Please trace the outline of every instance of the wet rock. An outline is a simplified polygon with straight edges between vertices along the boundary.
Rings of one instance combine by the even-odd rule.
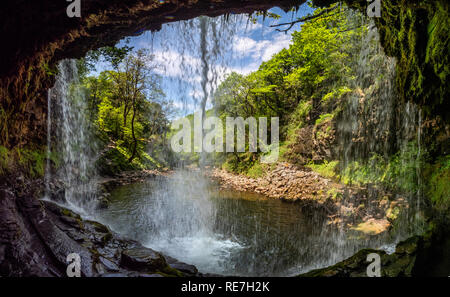
[[[100,274],[99,277],[105,277],[109,278],[114,277],[128,277],[128,274],[124,273],[102,273],[104,274]]]
[[[143,248],[135,248],[122,251],[120,266],[133,270],[145,272],[153,272],[158,270],[162,270],[166,268],[167,264],[163,256],[159,253],[150,249],[141,247]]]
[[[60,188],[51,192],[50,197],[51,195],[51,199],[59,203],[65,203],[66,201],[65,194],[65,190],[64,188]]]
[[[183,262],[178,261],[178,260],[168,256],[165,256],[166,260],[169,265],[169,266],[186,274],[192,276],[192,275],[196,275],[198,272],[197,268],[193,265],[187,264]]]
[[[106,269],[107,270],[111,272],[116,272],[120,270],[118,265],[117,265],[113,262],[101,256],[99,258],[99,263],[101,263]]]
[[[109,205],[109,203],[110,203],[108,199],[104,197],[101,197],[99,201],[97,207],[99,209],[107,209]]]
[[[388,231],[391,226],[391,225],[388,220],[384,219],[377,219],[371,218],[367,220],[366,220],[355,227],[351,228],[357,231],[361,232],[367,235],[377,235],[382,233]]]
[[[388,255],[385,251],[370,249],[364,249],[360,251],[353,256],[332,266],[314,270],[298,276],[305,277],[367,277],[367,267],[371,262],[367,262],[367,256],[372,253],[377,253],[380,257],[381,263],[380,268],[381,276],[389,277],[410,276],[419,275],[424,268],[429,269],[428,265],[424,265],[427,261],[424,260],[425,255],[429,253],[430,245],[426,246],[426,236],[415,236],[401,242],[397,245],[395,253]]]
[[[134,274],[129,274],[130,277],[144,277],[146,278],[151,277],[149,278],[156,277],[164,277],[163,275],[155,273],[153,274],[143,274],[145,273],[136,274],[132,273]]]

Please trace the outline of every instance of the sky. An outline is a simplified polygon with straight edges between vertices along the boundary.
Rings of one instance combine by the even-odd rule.
[[[168,24],[164,24],[161,30],[157,32],[147,32],[135,37],[129,37],[120,41],[118,46],[128,45],[137,49],[147,49],[153,56],[154,71],[162,77],[161,85],[166,96],[166,100],[172,101],[177,110],[176,117],[184,116],[200,109],[199,103],[205,94],[208,98],[207,108],[211,108],[211,94],[221,81],[225,79],[227,74],[233,71],[245,75],[257,70],[262,62],[268,61],[273,55],[290,46],[292,32],[300,30],[301,24],[297,24],[290,29],[288,33],[280,32],[269,26],[275,24],[289,22],[298,18],[312,13],[313,9],[305,3],[295,12],[285,12],[279,8],[274,8],[269,11],[282,17],[277,20],[268,17],[254,16],[256,23],[249,21],[248,15],[230,15],[227,21],[226,17],[208,18],[202,23],[198,18],[193,20]],[[202,87],[202,81],[206,83],[206,92]],[[103,71],[102,67],[98,67],[97,71]],[[202,44],[202,31],[204,38]]]

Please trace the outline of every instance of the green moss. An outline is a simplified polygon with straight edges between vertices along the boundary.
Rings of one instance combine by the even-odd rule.
[[[390,207],[386,212],[386,216],[389,220],[393,221],[397,219],[397,218],[400,213],[400,208],[398,207]]]
[[[327,193],[331,199],[336,200],[340,199],[341,197],[342,199],[342,194],[338,189],[334,188],[333,188],[329,190],[328,189]]]
[[[246,175],[252,178],[257,178],[263,176],[264,174],[265,173],[263,164],[257,162],[251,167],[249,168],[246,174]]]
[[[423,166],[423,160],[424,156],[418,154],[418,147],[416,142],[410,142],[404,149],[389,158],[386,158],[377,154],[373,154],[368,160],[359,162],[355,161],[348,164],[345,168],[341,168],[340,173],[340,180],[346,184],[352,184],[361,185],[371,183],[376,183],[384,185],[387,189],[398,190],[404,193],[413,193],[418,191],[420,186],[418,180],[421,178],[417,170]]]
[[[334,117],[333,114],[329,114],[329,113],[327,114],[321,114],[317,120],[316,119],[315,125],[318,126],[325,123],[326,122],[331,121],[333,118]]]
[[[449,91],[448,87],[449,43],[449,2],[444,0],[434,1],[428,0],[414,1],[414,4],[405,0],[396,2],[392,1],[382,1],[383,17],[375,20],[381,39],[381,43],[387,54],[397,58],[396,84],[402,100],[412,100],[424,107],[424,111],[433,114],[448,114],[449,110],[445,106]]]
[[[42,67],[44,70],[47,76],[54,76],[58,74],[58,70],[57,67],[53,67],[53,68],[48,65],[48,63],[44,63],[43,62]]]
[[[180,271],[167,265],[161,272],[159,272],[161,275],[169,277],[184,277],[185,275]]]
[[[306,166],[317,172],[324,177],[330,178],[334,178],[338,176],[336,172],[337,168],[337,165],[340,163],[337,161],[333,161],[327,162],[329,161],[325,161],[321,164],[315,164],[311,163]]]
[[[45,169],[46,158],[46,154],[45,150],[41,150],[39,149],[35,150],[23,148],[17,150],[17,159],[19,166],[21,166],[30,177],[40,177],[44,175]]]
[[[0,174],[4,174],[8,168],[9,162],[9,151],[6,147],[2,146],[0,146]]]
[[[428,168],[432,172],[428,182],[427,188],[427,192],[434,206],[438,209],[442,210],[446,210],[450,209],[450,155],[441,158],[433,165]]]
[[[46,157],[46,150],[43,148],[16,148],[12,150],[8,150],[6,147],[0,146],[0,174],[7,174],[14,171],[15,172],[20,171],[28,177],[34,178],[43,176],[45,171]]]

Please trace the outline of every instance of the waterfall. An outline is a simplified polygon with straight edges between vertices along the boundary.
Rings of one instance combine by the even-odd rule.
[[[112,204],[109,208],[99,212],[99,220],[108,225],[115,231],[140,242],[146,246],[178,259],[187,263],[193,263],[203,271],[220,272],[221,262],[230,261],[229,253],[241,247],[239,243],[218,233],[214,228],[217,221],[217,206],[211,198],[211,186],[208,180],[198,171],[185,171],[180,169],[168,177],[159,176],[149,180],[142,184],[129,185],[116,192],[120,195],[118,200],[112,195]]]
[[[371,205],[388,193],[392,193],[390,200],[403,199],[407,201],[409,208],[397,221],[397,239],[401,239],[413,233],[421,231],[416,216],[420,209],[421,184],[421,165],[422,153],[420,149],[421,135],[420,136],[421,116],[419,108],[411,102],[400,102],[395,89],[395,76],[396,62],[394,58],[386,56],[380,44],[378,31],[373,23],[369,23],[367,33],[362,40],[361,51],[356,65],[357,73],[356,79],[348,82],[356,91],[346,98],[346,104],[337,119],[337,137],[340,175],[342,179],[346,179],[351,184],[361,182],[367,184],[367,203]],[[401,224],[406,219],[409,223]],[[351,197],[345,197],[350,201]],[[410,225],[414,226],[411,231]]]
[[[50,194],[51,166],[50,162],[51,160],[51,93],[51,89],[49,89],[47,95],[47,142],[46,163],[45,174],[44,178],[45,186],[45,198],[48,199],[50,198]]]
[[[62,182],[64,189],[64,202],[70,207],[83,214],[88,214],[92,212],[96,194],[95,167],[95,159],[96,145],[91,133],[87,116],[88,112],[85,94],[80,84],[76,62],[76,60],[62,60],[58,66],[58,73],[54,87],[49,90],[49,96],[48,100],[49,110],[47,145],[49,151],[52,146],[50,133],[52,122],[54,126],[55,143],[53,147],[56,152],[58,152],[61,163],[56,172],[54,178]],[[49,189],[50,177],[50,165],[47,163],[47,189]],[[51,102],[54,102],[53,112],[52,113]]]

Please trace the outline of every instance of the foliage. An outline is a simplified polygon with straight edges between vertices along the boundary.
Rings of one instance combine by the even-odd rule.
[[[34,178],[41,177],[44,175],[47,156],[46,150],[44,147],[34,148],[29,147],[21,148],[15,148],[9,151],[6,147],[0,146],[0,175],[11,174],[17,171],[23,172],[27,177]],[[12,163],[14,165],[12,168]]]
[[[338,166],[338,161],[333,161],[329,162],[327,161],[322,162],[324,163],[318,164],[311,163],[306,166],[317,172],[321,175],[328,178],[332,178],[336,177],[337,173]]]
[[[298,130],[307,125],[319,125],[334,118],[337,104],[344,95],[352,91],[347,82],[356,76],[355,61],[355,53],[359,53],[361,36],[367,29],[361,25],[361,16],[346,9],[335,9],[335,5],[328,9],[316,9],[313,17],[302,25],[301,30],[292,34],[292,44],[275,55],[268,61],[263,63],[257,71],[245,76],[232,72],[218,88],[213,97],[214,110],[223,120],[227,117],[268,117],[280,117],[280,139],[283,144],[281,151],[286,153],[289,144],[296,141],[296,134]],[[226,159],[227,167],[234,171],[246,173],[253,165],[258,156],[250,156],[246,153],[228,153]]]
[[[450,155],[446,155],[438,159],[438,160],[434,165],[430,165],[428,169],[431,173],[429,179],[428,178],[427,192],[434,206],[439,209],[444,210],[448,209],[450,206]]]

